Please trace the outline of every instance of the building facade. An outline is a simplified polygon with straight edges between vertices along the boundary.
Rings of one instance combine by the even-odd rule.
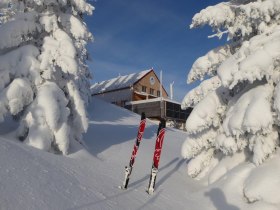
[[[193,108],[189,108],[182,111],[180,103],[176,102],[172,100],[168,99],[168,95],[164,87],[162,86],[160,81],[153,69],[150,69],[136,73],[115,78],[97,83],[92,86],[91,89],[92,96],[97,97],[107,102],[112,103],[130,110],[136,113],[140,114],[144,112],[148,118],[157,119],[163,118],[170,122],[172,122],[177,126],[172,126],[184,129],[185,122]]]
[[[158,77],[155,73],[153,69],[142,71],[141,72],[123,76],[119,76],[119,77],[104,81],[94,84],[91,88],[92,97],[93,96],[100,98],[105,101],[124,107],[127,102],[151,99],[159,97],[168,98],[168,95],[166,91],[163,86],[162,86]]]

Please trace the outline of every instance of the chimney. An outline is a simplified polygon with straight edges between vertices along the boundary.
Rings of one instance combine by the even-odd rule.
[[[170,99],[173,100],[173,90],[174,80],[171,84],[170,82]]]
[[[162,96],[162,69],[160,72],[160,96],[162,99],[163,94]]]

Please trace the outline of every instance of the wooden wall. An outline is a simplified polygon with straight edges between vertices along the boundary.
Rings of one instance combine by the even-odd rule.
[[[151,88],[154,89],[154,98],[158,97],[157,95],[157,91],[160,91],[160,82],[155,73],[153,72],[155,71],[152,71],[150,72],[140,80],[133,86],[134,90],[138,92],[142,92],[142,86],[145,86],[146,88],[146,93],[149,94],[150,94],[150,90]],[[163,87],[162,89],[162,96],[165,98],[169,97],[165,89]],[[155,83],[153,84],[150,83],[150,78],[153,77],[155,81]],[[153,96],[149,96],[149,98],[153,98]]]
[[[134,112],[140,114],[143,112],[145,113],[146,117],[153,118],[160,118],[162,116],[163,112],[163,110],[161,110],[160,101],[156,101],[156,102],[143,103],[134,105],[130,105],[125,108],[129,109]]]

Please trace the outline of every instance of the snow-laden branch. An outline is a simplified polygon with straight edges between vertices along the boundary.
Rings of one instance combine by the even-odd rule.
[[[218,4],[214,6],[210,6],[205,9],[204,9],[194,16],[190,27],[193,28],[205,25],[207,24],[214,28],[221,28],[227,25],[231,25],[235,18],[235,13],[231,6],[231,4],[222,2],[223,3]]]
[[[206,150],[213,146],[215,140],[217,136],[218,131],[217,130],[213,128],[209,128],[209,129],[203,131],[203,132],[196,134],[189,134],[186,139],[187,139],[184,143],[182,147],[182,156],[186,159],[190,159],[201,153],[202,150]]]
[[[207,80],[202,81],[200,85],[197,87],[188,92],[186,96],[184,98],[181,104],[182,109],[186,109],[189,107],[193,107],[197,104],[203,99],[211,92],[215,90],[219,87],[221,86],[221,82],[217,75]]]
[[[76,39],[90,40],[92,39],[92,35],[87,29],[86,25],[82,22],[76,17],[72,15],[66,14],[61,13],[59,17],[59,21],[65,28],[68,33],[74,35],[72,36]]]
[[[26,79],[14,79],[8,87],[3,90],[0,95],[1,102],[0,103],[0,122],[4,121],[4,117],[9,113],[13,115],[17,115],[19,113],[28,105],[33,101],[33,96],[34,94],[30,84]]]
[[[197,80],[202,80],[206,75],[213,76],[216,72],[219,65],[230,56],[232,55],[231,52],[231,47],[230,45],[226,45],[214,49],[210,51],[205,55],[197,59],[194,63],[188,75],[188,78],[187,83],[190,83]]]
[[[39,87],[36,99],[33,102],[25,119],[26,125],[29,129],[27,140],[28,144],[40,149],[46,150],[50,150],[52,142],[54,142],[57,144],[58,148],[63,154],[67,154],[69,145],[70,137],[70,128],[68,128],[67,121],[70,111],[67,106],[68,102],[63,91],[53,82],[47,82]]]
[[[279,144],[279,135],[277,130],[275,129],[273,129],[270,133],[262,135],[252,135],[249,141],[249,147],[250,149],[253,153],[253,162],[257,165],[259,165],[263,163],[265,159],[274,152]]]
[[[213,34],[214,35],[209,35],[208,38],[212,38],[217,37],[220,39],[221,39],[223,35],[228,33],[228,30],[224,31],[221,31],[218,29],[217,33]]]
[[[210,93],[202,100],[195,106],[188,119],[186,123],[186,128],[188,133],[193,134],[195,134],[204,130],[205,129],[209,128],[211,126],[217,127],[220,123],[221,117],[224,113],[225,105],[224,103],[220,92],[221,92],[223,88],[218,88],[218,89]]]
[[[30,36],[35,33],[41,30],[39,25],[37,24],[35,19],[34,14],[29,13],[29,14],[22,15],[18,17],[19,19],[9,22],[0,26],[0,32],[1,36],[0,43],[0,50],[7,48],[10,48],[15,47],[19,45],[23,42],[23,40],[27,41],[30,40]]]
[[[275,68],[279,65],[278,59],[280,58],[280,27],[278,26],[265,33],[256,36],[249,41],[244,42],[239,50],[235,54],[231,56],[222,63],[218,69],[217,73],[221,80],[223,86],[228,87],[231,89],[239,82],[248,81],[252,83],[256,80],[262,80],[264,76],[268,80],[270,80]]]
[[[236,136],[243,135],[247,132],[253,134],[260,133],[265,134],[271,132],[273,123],[273,116],[271,108],[272,96],[273,92],[273,87],[268,84],[260,85],[256,87],[250,89],[244,93],[241,93],[240,97],[236,96],[236,98],[231,101],[232,105],[228,110],[225,118],[223,121],[223,128],[227,136]]]
[[[232,39],[235,37],[243,38],[247,39],[259,33],[263,32],[263,29],[268,26],[279,21],[280,8],[280,4],[279,0],[267,0],[265,1],[258,1],[250,2],[246,4],[241,4],[234,1],[230,1],[226,3],[221,3],[214,6],[210,6],[203,10],[199,13],[194,16],[192,21],[191,28],[197,27],[205,25],[209,25],[218,32],[221,31],[228,31],[228,39]]]
[[[29,80],[34,82],[34,84],[38,85],[41,83],[41,79],[39,69],[39,63],[37,59],[37,57],[39,54],[39,50],[35,47],[31,45],[28,45],[21,47],[11,51],[1,56],[0,57],[0,64],[1,62],[0,69],[0,92],[13,78],[22,77],[27,77]]]

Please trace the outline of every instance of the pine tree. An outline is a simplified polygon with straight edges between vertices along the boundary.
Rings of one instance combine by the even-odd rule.
[[[186,128],[188,132],[188,136],[182,148],[182,153],[185,158],[190,159],[188,166],[188,172],[190,176],[200,178],[211,171],[214,165],[225,156],[244,152],[249,160],[258,165],[271,155],[279,145],[280,105],[280,70],[279,66],[280,56],[280,0],[232,0],[208,7],[193,17],[191,28],[209,25],[216,33],[209,38],[227,36],[226,44],[210,51],[204,56],[197,59],[190,70],[188,77],[188,83],[198,80],[202,80],[199,86],[189,92],[185,97],[182,103],[183,108],[194,106],[194,109],[186,123]]]
[[[29,145],[49,151],[61,151],[64,155],[68,153],[69,145],[71,141],[80,139],[83,132],[87,130],[88,125],[85,108],[89,98],[89,84],[90,74],[86,64],[87,55],[86,44],[93,38],[83,21],[83,14],[92,15],[93,7],[84,0],[1,0],[0,5],[0,95],[0,120],[5,122],[5,117],[10,114],[16,117],[20,122],[20,126],[17,132],[18,137]]]

